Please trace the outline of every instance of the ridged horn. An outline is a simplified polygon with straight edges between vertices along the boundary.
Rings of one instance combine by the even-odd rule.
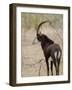
[[[45,21],[41,22],[38,26],[37,30],[37,34],[39,34],[39,30],[42,25],[47,22],[50,22],[48,21]]]

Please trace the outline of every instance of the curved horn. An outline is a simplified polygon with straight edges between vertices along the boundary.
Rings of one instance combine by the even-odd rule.
[[[42,25],[47,22],[50,22],[48,21],[43,21],[43,22],[39,24],[37,30],[37,35],[39,32],[39,30]]]

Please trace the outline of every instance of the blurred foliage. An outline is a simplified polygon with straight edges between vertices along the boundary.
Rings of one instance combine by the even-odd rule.
[[[21,27],[25,29],[26,30],[30,30],[28,29],[34,28],[36,31],[36,29],[40,23],[46,20],[48,20],[51,24],[52,27],[58,29],[59,28],[63,30],[63,15],[61,14],[45,14],[41,13],[43,14],[35,13],[28,13],[22,12],[21,15]]]

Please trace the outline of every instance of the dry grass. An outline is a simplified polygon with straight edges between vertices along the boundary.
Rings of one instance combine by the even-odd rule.
[[[41,64],[41,69],[40,74],[41,76],[46,75],[48,75],[46,73],[46,71],[47,73],[45,60],[42,49],[41,48],[40,43],[35,43],[37,44],[32,45],[33,39],[34,36],[35,38],[34,34],[35,36],[34,32],[35,34],[34,30],[31,29],[30,31],[26,32],[25,36],[26,34],[25,38],[23,35],[23,39],[25,40],[22,40],[22,52],[21,50],[22,54],[21,53],[22,57],[22,76],[39,76],[39,69]],[[51,39],[54,39],[54,37],[56,42],[57,43],[61,46],[62,49],[62,45],[59,44],[61,44],[59,40],[58,42],[58,35],[57,38],[56,38],[55,38],[56,36],[55,34],[55,37],[54,36],[53,34],[53,38]],[[62,59],[61,61],[60,70],[60,74],[62,74],[63,67],[62,64]],[[40,60],[42,60],[42,62],[40,63],[36,63],[40,61]],[[51,33],[53,33],[54,35],[54,33],[51,31]],[[55,75],[55,71],[54,69],[54,73]]]

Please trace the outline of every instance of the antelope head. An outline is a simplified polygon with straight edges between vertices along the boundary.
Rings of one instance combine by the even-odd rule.
[[[42,25],[47,22],[49,21],[45,21],[41,23],[40,23],[37,29],[37,34],[36,34],[38,42],[39,41],[41,41],[43,37],[44,33],[43,35],[39,30]]]

